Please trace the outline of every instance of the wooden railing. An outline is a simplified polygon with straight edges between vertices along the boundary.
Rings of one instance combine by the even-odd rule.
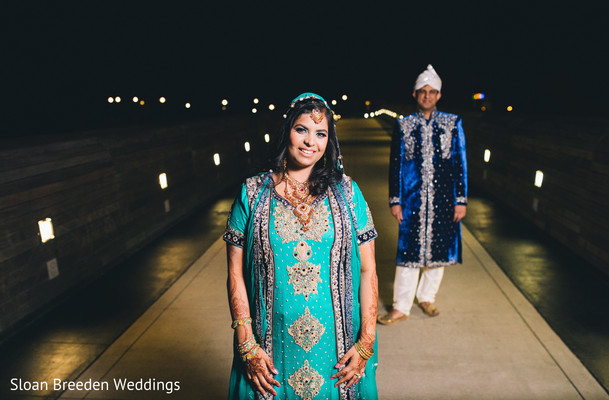
[[[467,143],[470,183],[528,219],[552,237],[604,272],[609,274],[609,122],[608,118],[525,115],[507,113],[501,114],[464,114],[464,125]],[[540,188],[534,185],[537,170],[544,174]],[[484,162],[484,150],[490,150],[490,162]]]
[[[9,335],[68,291],[93,279],[159,236],[168,228],[253,172],[268,154],[270,144],[264,140],[269,125],[259,118],[234,116],[180,126],[123,128],[58,136],[3,140],[0,149],[0,339]],[[50,218],[53,225],[55,238],[42,244],[38,230],[38,221]],[[169,187],[162,189],[159,184],[160,173],[166,173]],[[218,153],[221,165],[215,165],[213,156]],[[249,142],[250,152],[245,151],[245,141]]]

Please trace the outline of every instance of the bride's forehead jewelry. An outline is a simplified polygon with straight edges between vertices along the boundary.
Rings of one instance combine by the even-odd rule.
[[[314,109],[311,111],[310,118],[316,123],[314,124],[318,124],[322,122],[323,118],[323,113],[318,109]]]
[[[331,110],[331,109],[328,104],[323,97],[320,96],[314,93],[308,92],[304,93],[303,93],[292,100],[290,104],[290,108],[294,108],[296,103],[302,101],[309,99],[316,99],[324,103],[325,107]],[[289,109],[288,110],[284,115],[283,113],[283,118],[287,118],[287,116]]]

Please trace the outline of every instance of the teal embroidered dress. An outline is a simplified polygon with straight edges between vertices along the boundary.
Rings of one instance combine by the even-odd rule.
[[[314,209],[309,231],[302,231],[300,223],[293,213],[294,207],[275,191],[271,172],[247,179],[234,203],[227,224],[224,240],[245,250],[245,279],[253,322],[252,327],[257,341],[272,359],[279,373],[275,377],[282,386],[276,389],[278,399],[378,399],[375,377],[377,360],[375,343],[375,355],[368,361],[365,374],[358,384],[346,390],[344,385],[334,388],[337,381],[329,378],[338,371],[333,367],[359,337],[360,323],[359,296],[359,277],[361,265],[358,246],[377,237],[369,209],[359,188],[350,178],[345,176],[341,182],[333,184],[311,204]],[[245,379],[243,363],[235,353],[230,383],[229,399],[272,399],[272,393],[265,397],[254,391]]]

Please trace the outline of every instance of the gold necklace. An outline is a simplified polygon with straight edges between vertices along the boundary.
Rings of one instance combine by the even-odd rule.
[[[286,172],[283,176],[282,180],[286,182],[285,194],[286,198],[295,208],[293,212],[298,219],[302,226],[302,231],[308,231],[312,213],[313,213],[313,208],[311,205],[314,200],[309,191],[309,182],[307,181],[301,183],[290,177]]]

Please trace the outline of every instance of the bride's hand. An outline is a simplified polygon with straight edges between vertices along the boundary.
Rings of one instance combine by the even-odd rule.
[[[353,385],[358,383],[361,378],[364,374],[367,361],[360,356],[353,345],[349,350],[339,361],[335,367],[338,368],[345,366],[344,368],[332,376],[331,379],[340,379],[335,385],[336,387],[343,383],[348,382],[346,387],[348,388]]]
[[[256,354],[249,360],[245,362],[247,372],[246,375],[248,380],[254,389],[265,395],[267,391],[271,392],[275,397],[277,394],[272,385],[280,387],[280,385],[278,381],[274,379],[273,374],[278,374],[278,372],[275,368],[272,361],[265,351],[261,348],[259,348]]]

